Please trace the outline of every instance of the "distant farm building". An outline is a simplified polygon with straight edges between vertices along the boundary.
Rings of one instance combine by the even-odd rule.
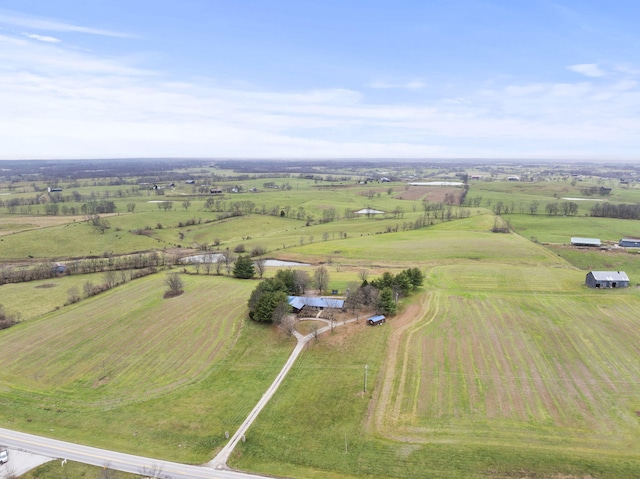
[[[624,238],[619,241],[619,246],[623,247],[636,248],[640,248],[640,239],[634,238]]]
[[[576,237],[572,237],[571,240],[571,245],[576,246],[599,247],[601,246],[601,242],[600,239],[596,238],[588,238]]]
[[[62,188],[56,187],[48,187],[48,191],[49,193],[54,192],[62,192],[63,190]]]
[[[384,315],[377,315],[371,317],[366,320],[367,324],[372,326],[376,325],[380,325],[384,323],[386,319]]]
[[[211,188],[210,190],[210,194],[215,195],[221,195],[223,194],[223,190],[218,188]]]
[[[506,179],[509,181],[515,182],[519,182],[520,181],[520,177],[516,176],[510,176]]]
[[[377,210],[369,208],[365,208],[356,212],[356,214],[363,215],[367,215],[367,216],[371,215],[384,214],[384,211]]]
[[[288,296],[288,302],[295,313],[302,311],[305,307],[314,308],[319,310],[330,309],[344,309],[344,300],[333,298],[317,297],[295,296]]]
[[[625,288],[629,286],[629,279],[626,273],[622,271],[591,271],[586,276],[585,284],[590,287],[595,288]]]

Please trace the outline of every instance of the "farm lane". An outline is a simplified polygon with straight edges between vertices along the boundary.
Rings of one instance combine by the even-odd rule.
[[[212,461],[202,466],[189,465],[138,456],[96,448],[6,429],[0,427],[0,443],[11,448],[56,459],[66,459],[86,464],[138,474],[152,475],[159,472],[164,476],[174,479],[267,479],[266,476],[232,470],[227,466],[227,461],[232,451],[265,406],[273,396],[308,342],[318,335],[327,332],[333,328],[357,321],[357,317],[332,324],[328,320],[316,318],[328,324],[314,333],[303,335],[294,330],[297,343],[289,358],[270,386],[233,436]]]
[[[287,361],[270,386],[230,440],[209,464],[212,467],[218,470],[228,468],[227,463],[229,456],[238,443],[259,414],[273,396],[299,356],[308,342],[315,337],[316,333],[310,333],[304,336],[295,330],[293,333],[297,340],[296,346]],[[319,317],[314,319],[327,323],[328,325],[318,330],[316,334],[321,334],[331,329],[331,321]],[[351,319],[334,323],[333,328],[356,321],[357,317]]]

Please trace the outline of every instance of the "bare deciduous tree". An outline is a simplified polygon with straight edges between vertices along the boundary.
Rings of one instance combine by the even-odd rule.
[[[69,288],[67,291],[68,297],[67,301],[70,305],[77,302],[81,299],[79,290],[76,286]]]
[[[321,295],[327,289],[329,282],[329,273],[327,269],[323,266],[317,268],[314,274],[314,282]]]
[[[166,276],[164,282],[168,289],[165,293],[165,298],[173,297],[177,296],[183,293],[183,282],[178,273],[171,273]]]
[[[296,293],[301,295],[305,293],[306,289],[308,288],[311,283],[311,278],[308,272],[303,270],[294,270],[294,284],[296,291]]]
[[[110,270],[103,273],[103,278],[104,282],[108,289],[110,289],[116,286],[117,284],[117,276],[115,271]]]
[[[93,294],[93,283],[90,281],[86,281],[83,285],[83,291],[85,298],[91,297]]]
[[[363,268],[358,271],[358,276],[361,281],[362,282],[366,281],[369,275],[369,271],[366,269]]]
[[[266,259],[262,258],[261,258],[254,261],[254,265],[257,272],[260,278],[263,278],[263,276],[266,270]]]

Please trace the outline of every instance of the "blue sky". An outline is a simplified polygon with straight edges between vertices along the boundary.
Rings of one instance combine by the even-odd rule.
[[[505,158],[639,160],[640,156],[640,32],[640,3],[635,0],[447,0],[397,1],[155,0],[0,0],[0,159],[45,158],[179,157],[296,158]]]

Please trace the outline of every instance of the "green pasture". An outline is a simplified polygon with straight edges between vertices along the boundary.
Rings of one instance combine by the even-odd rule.
[[[59,258],[89,256],[101,256],[105,253],[114,254],[123,254],[131,252],[165,248],[171,246],[158,240],[141,235],[136,235],[124,230],[118,231],[115,227],[116,220],[112,224],[112,228],[101,234],[93,230],[90,225],[85,222],[78,221],[59,226],[27,231],[10,235],[0,236],[0,259],[51,258]]]
[[[429,282],[435,278],[442,290],[414,299],[424,307],[408,325],[395,329],[393,319],[381,328],[362,327],[324,337],[303,355],[281,389],[250,430],[245,444],[240,444],[232,465],[269,474],[308,477],[468,478],[495,477],[580,477],[633,478],[640,466],[640,450],[635,439],[640,429],[636,414],[640,388],[635,379],[640,373],[640,365],[632,359],[640,353],[639,328],[640,297],[636,291],[592,291],[573,283],[572,268],[547,268],[547,275],[560,274],[560,278],[545,285],[542,279],[545,269],[497,267],[504,281],[486,286],[480,280],[491,268],[479,271],[472,265],[435,268]],[[368,391],[364,395],[364,364],[368,365]],[[460,286],[452,281],[462,274]]]
[[[132,193],[131,185],[98,187],[84,181],[75,191],[116,202],[118,214],[108,217],[112,229],[100,235],[78,217],[56,217],[36,216],[8,215],[0,208],[0,260],[25,261],[195,247],[220,241],[220,249],[265,247],[265,257],[306,262],[310,277],[320,264],[330,271],[329,288],[345,292],[365,269],[370,279],[416,265],[426,273],[425,285],[419,292],[400,301],[401,311],[381,327],[370,328],[361,321],[332,331],[309,343],[282,386],[239,445],[230,463],[235,467],[286,477],[333,478],[633,478],[640,469],[639,445],[640,375],[640,294],[636,288],[597,292],[583,286],[588,269],[622,269],[640,278],[640,257],[633,252],[595,251],[565,247],[573,236],[597,237],[608,242],[640,235],[638,222],[585,216],[593,202],[580,200],[578,217],[546,216],[545,203],[580,196],[580,188],[598,184],[614,187],[609,202],[640,202],[640,189],[620,189],[615,182],[472,182],[468,197],[484,197],[468,218],[411,229],[408,225],[424,214],[419,200],[399,200],[404,183],[356,185],[355,180],[339,185],[294,177],[210,182],[216,187],[242,185],[246,191],[218,198],[225,202],[252,201],[257,208],[305,208],[304,220],[259,214],[217,220],[218,213],[203,210],[207,196],[193,196],[193,187],[179,181],[162,195],[143,189]],[[276,327],[247,320],[247,299],[259,280],[238,280],[225,276],[194,274],[195,266],[179,267],[186,291],[176,298],[163,299],[165,272],[142,278],[65,308],[69,288],[102,281],[101,273],[0,286],[0,304],[29,320],[0,333],[0,422],[1,426],[141,455],[194,463],[209,461],[244,419],[279,372],[295,342]],[[495,218],[490,209],[498,200],[517,210],[506,217],[516,233],[491,233]],[[368,207],[390,212],[398,206],[405,211],[402,217],[343,219],[344,210]],[[30,183],[24,183],[2,199],[35,196]],[[316,223],[330,207],[342,218],[329,223]],[[152,201],[173,201],[173,211],[163,211]],[[264,189],[263,183],[290,184],[292,189]],[[532,200],[540,203],[537,216],[526,214]],[[423,168],[420,173],[447,175],[439,169]],[[309,333],[314,322],[304,322],[298,330]],[[126,213],[127,203],[136,203],[134,214]],[[149,227],[149,236],[130,233]],[[267,278],[283,267],[268,267]],[[194,218],[195,225],[177,227]],[[316,220],[307,227],[307,214]]]
[[[618,183],[609,181],[601,182],[577,182],[573,185],[568,181],[525,182],[492,181],[494,182],[472,182],[466,198],[482,197],[481,206],[492,208],[498,201],[502,202],[516,213],[523,214],[529,213],[530,206],[534,201],[538,201],[538,214],[545,214],[545,208],[548,203],[572,201],[578,205],[578,215],[582,216],[588,214],[593,205],[598,201],[608,201],[616,203],[640,203],[640,190],[628,188],[621,188]],[[595,195],[586,197],[581,190],[593,186],[604,186],[612,188],[612,192],[606,196]]]
[[[85,477],[90,478],[121,479],[139,479],[144,477],[140,475],[126,473],[110,469],[105,470],[103,467],[92,466],[70,461],[66,463],[62,468],[59,460],[53,460],[29,471],[20,477],[22,479],[58,479],[81,478]]]
[[[545,249],[517,235],[493,233],[485,231],[455,230],[451,224],[441,229],[435,227],[395,233],[367,234],[348,239],[314,243],[292,248],[289,253],[295,253],[295,257],[302,261],[315,262],[331,256],[336,261],[358,260],[375,265],[400,265],[404,267],[417,264],[431,264],[447,261],[495,261],[503,263],[532,263],[555,264],[560,260]],[[459,220],[460,225],[464,228],[467,220]]]
[[[548,248],[576,267],[581,269],[583,274],[588,271],[625,271],[630,278],[632,284],[636,284],[640,283],[640,256],[635,249],[615,249],[608,251],[602,251],[598,249],[586,248],[573,248],[549,245]]]
[[[0,376],[0,421],[4,426],[75,441],[149,456],[198,463],[208,460],[225,441],[223,432],[237,428],[275,377],[293,347],[291,340],[277,330],[246,320],[246,300],[255,282],[218,277],[185,276],[185,294],[168,300],[163,299],[162,274],[132,282],[62,310],[0,332],[0,360],[3,366]]]
[[[602,241],[609,241],[617,243],[622,237],[640,237],[640,222],[633,220],[625,220],[621,219],[578,216],[550,216],[542,214],[534,215],[516,215],[505,215],[515,232],[528,239],[534,239],[539,242],[565,244],[570,244],[571,237],[579,237],[598,238]]]
[[[69,297],[69,289],[76,288],[79,294],[83,296],[83,287],[86,282],[90,282],[94,285],[99,285],[105,282],[103,273],[63,276],[42,280],[19,283],[9,283],[0,286],[0,302],[10,314],[19,314],[20,320],[30,320],[63,307]]]
[[[77,396],[87,403],[126,400],[130,397],[145,396],[172,389],[198,379],[218,357],[226,355],[238,328],[237,322],[246,309],[246,298],[250,291],[250,282],[233,281],[218,277],[202,277],[184,276],[185,293],[174,300],[163,300],[165,274],[157,274],[121,286],[62,309],[52,321],[49,317],[24,323],[7,330],[0,338],[0,351],[3,356],[0,380],[16,388],[42,393],[47,392],[72,401]],[[223,311],[213,311],[206,297],[223,293],[229,303]],[[123,342],[118,338],[129,338]]]

